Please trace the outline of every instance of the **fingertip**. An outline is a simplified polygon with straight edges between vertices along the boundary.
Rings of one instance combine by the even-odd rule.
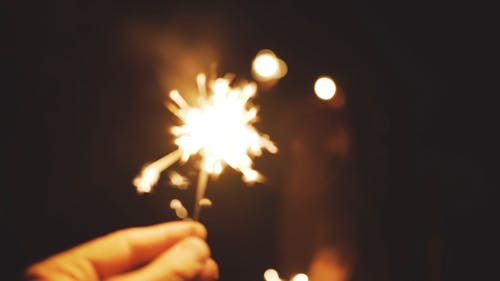
[[[179,243],[179,247],[180,247],[193,254],[200,260],[202,260],[206,259],[210,257],[210,249],[206,242],[203,240],[197,237],[190,237],[183,240]]]
[[[96,267],[99,274],[106,277],[119,272],[127,270],[141,264],[147,263],[185,239],[189,237],[195,237],[202,242],[207,237],[207,230],[201,223],[195,222],[180,222],[167,222],[155,225],[136,227],[119,230],[105,236],[89,242],[77,248],[80,254],[88,258]],[[204,262],[204,260],[198,257],[206,255],[208,246],[198,245],[193,247],[185,256]],[[194,244],[202,244],[200,243],[194,242]]]
[[[207,271],[212,272],[215,279],[216,280],[218,280],[220,277],[220,273],[218,265],[215,260],[211,259],[207,262],[207,267],[206,265]]]
[[[189,225],[190,229],[190,234],[194,236],[197,236],[203,239],[206,239],[207,235],[207,230],[205,226],[201,223],[190,218],[187,218],[182,221],[178,223],[180,223]]]
[[[202,276],[209,276],[202,281],[211,281],[215,280],[214,276],[218,275],[218,271],[215,262],[210,262],[210,250],[208,244],[200,238],[195,236],[190,236],[185,238],[164,252],[150,263],[139,269],[121,276],[126,280],[196,280],[197,276],[201,276],[203,271],[208,271]]]
[[[204,281],[209,281],[218,280],[220,276],[219,275],[219,269],[217,264],[214,259],[209,259],[205,264],[198,277],[197,280]]]
[[[194,280],[195,277],[199,275],[210,257],[210,250],[206,242],[198,237],[192,236],[184,239],[168,250],[147,267],[149,270],[144,271],[144,274],[150,274],[150,276],[163,276],[163,280]]]
[[[206,227],[202,224],[198,222],[193,222],[193,235],[196,236],[197,236],[205,240],[207,237],[207,231]]]

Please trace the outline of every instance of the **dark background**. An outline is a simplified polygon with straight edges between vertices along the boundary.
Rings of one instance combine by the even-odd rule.
[[[4,116],[2,159],[4,163],[1,202],[2,252],[8,258],[2,267],[9,277],[17,274],[28,264],[87,240],[120,228],[174,219],[167,202],[175,195],[189,202],[192,194],[160,188],[150,195],[138,196],[130,182],[143,164],[159,157],[174,148],[164,127],[174,121],[162,105],[164,90],[158,81],[158,68],[165,67],[166,75],[175,76],[175,69],[181,65],[175,50],[205,53],[204,45],[215,52],[200,59],[200,66],[214,56],[221,71],[233,72],[249,78],[250,61],[260,49],[271,48],[288,63],[289,74],[260,101],[263,117],[259,128],[271,135],[283,151],[277,156],[267,156],[257,164],[270,179],[270,184],[246,190],[235,173],[229,172],[208,188],[215,205],[203,214],[215,258],[220,262],[222,280],[260,280],[265,268],[279,267],[276,220],[279,197],[277,190],[286,177],[287,142],[286,115],[298,111],[297,102],[311,96],[314,79],[324,72],[332,75],[347,94],[346,109],[359,153],[359,176],[364,183],[364,196],[372,199],[367,211],[376,214],[377,221],[365,222],[361,258],[352,279],[369,280],[474,280],[493,277],[497,251],[496,182],[496,104],[492,102],[498,91],[497,47],[494,43],[499,31],[493,21],[494,9],[480,1],[457,3],[415,1],[392,3],[387,1],[271,2],[240,1],[208,3],[153,1],[16,1],[8,4],[1,12],[7,31],[2,37],[2,109]],[[167,40],[174,38],[180,47],[168,53],[162,64],[147,46],[164,28],[173,33]],[[380,258],[386,260],[388,270],[382,274],[372,264]],[[374,246],[371,232],[381,235]],[[145,30],[155,30],[155,35],[144,36]]]

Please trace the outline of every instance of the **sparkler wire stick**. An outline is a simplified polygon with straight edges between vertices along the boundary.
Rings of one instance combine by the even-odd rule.
[[[200,171],[198,177],[197,187],[196,192],[194,209],[193,216],[194,221],[198,221],[199,219],[201,208],[200,202],[203,198],[204,197],[208,181],[208,174],[204,169],[200,169]]]

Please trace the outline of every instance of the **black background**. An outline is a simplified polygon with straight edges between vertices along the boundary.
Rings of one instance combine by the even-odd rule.
[[[347,109],[360,153],[360,176],[366,184],[365,194],[376,198],[372,211],[378,215],[383,248],[372,247],[369,237],[353,279],[382,280],[368,263],[380,256],[388,259],[389,273],[383,280],[475,280],[494,277],[498,218],[494,213],[497,165],[495,132],[498,128],[495,99],[498,92],[497,49],[494,42],[498,34],[493,8],[481,2],[371,1],[290,2],[286,1],[262,2],[248,1],[207,3],[155,1],[19,1],[8,4],[2,12],[8,30],[2,37],[2,84],[3,138],[2,229],[2,251],[8,262],[1,266],[9,277],[19,273],[27,264],[87,240],[120,228],[174,219],[168,207],[168,199],[177,196],[189,201],[190,194],[158,188],[152,195],[138,196],[130,182],[143,164],[164,154],[173,148],[164,127],[173,119],[162,107],[163,91],[157,80],[155,57],[136,51],[125,30],[135,22],[146,22],[160,29],[174,30],[184,47],[193,50],[205,44],[216,50],[219,69],[248,76],[251,59],[260,49],[271,48],[288,63],[289,73],[261,102],[263,117],[261,126],[284,148],[279,156],[265,156],[262,166],[271,179],[271,186],[278,186],[286,175],[287,133],[280,123],[285,112],[294,112],[294,101],[310,96],[315,76],[326,73],[333,75],[347,94]],[[236,174],[230,172],[208,191],[216,205],[204,214],[214,255],[221,266],[221,280],[261,280],[262,272],[269,267],[279,267],[275,244],[277,230],[274,225],[279,197],[274,190],[264,186],[246,190]],[[171,53],[166,62],[171,75],[179,64]]]

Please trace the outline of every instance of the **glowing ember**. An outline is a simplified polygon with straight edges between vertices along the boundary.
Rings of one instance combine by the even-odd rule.
[[[176,137],[175,142],[179,149],[146,166],[138,177],[133,182],[139,192],[150,192],[159,179],[160,173],[178,160],[187,161],[195,154],[201,156],[200,171],[198,181],[194,215],[195,220],[199,216],[200,201],[204,196],[208,175],[219,175],[226,165],[242,173],[242,180],[248,183],[260,181],[264,178],[253,167],[252,157],[261,155],[264,149],[275,154],[278,149],[267,135],[262,135],[252,126],[257,117],[257,108],[249,103],[250,99],[256,94],[256,84],[248,83],[233,87],[229,76],[207,81],[205,74],[199,74],[196,79],[199,93],[196,106],[190,106],[177,90],[170,91],[169,97],[173,103],[166,103],[167,108],[181,120],[184,124],[172,127],[171,132]]]

